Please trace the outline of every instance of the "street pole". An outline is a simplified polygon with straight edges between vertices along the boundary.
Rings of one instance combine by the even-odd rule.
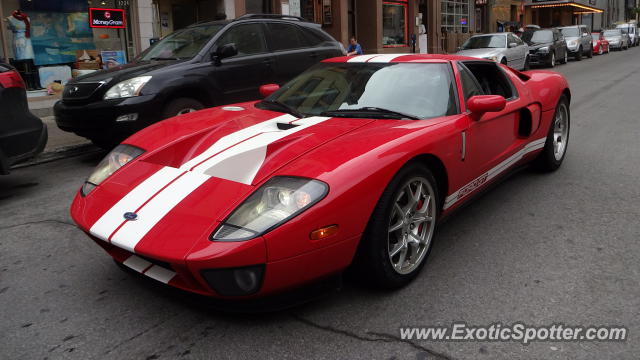
[[[4,60],[5,63],[9,63],[9,55],[7,43],[5,36],[5,18],[2,5],[0,0],[0,42],[2,45]]]

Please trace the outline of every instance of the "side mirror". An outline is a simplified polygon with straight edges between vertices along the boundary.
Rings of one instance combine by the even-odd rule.
[[[212,59],[216,64],[218,66],[220,65],[220,61],[225,58],[228,58],[234,56],[238,54],[238,51],[236,46],[235,43],[230,43],[222,46],[216,49],[211,55]]]
[[[498,112],[503,110],[506,106],[506,100],[503,96],[497,95],[478,95],[472,97],[468,99],[467,104],[467,109],[478,119],[484,114],[488,112]]]
[[[509,43],[509,48],[514,48],[518,46],[518,44],[514,42],[513,43]]]
[[[260,85],[259,91],[260,95],[264,98],[268,97],[269,96],[278,90],[279,90],[280,86],[277,84],[266,84],[261,86]]]

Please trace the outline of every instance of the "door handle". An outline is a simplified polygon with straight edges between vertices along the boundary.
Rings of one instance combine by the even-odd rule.
[[[315,52],[313,52],[309,54],[309,57],[314,58],[318,57],[318,54]]]
[[[273,59],[269,58],[267,59],[266,59],[262,61],[265,65],[270,66],[274,63]]]

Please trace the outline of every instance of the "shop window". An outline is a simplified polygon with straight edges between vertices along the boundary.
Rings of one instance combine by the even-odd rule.
[[[441,0],[441,17],[442,29],[447,32],[468,33],[469,31],[469,25],[470,11],[469,0]]]
[[[383,2],[383,46],[388,47],[407,46],[407,0],[400,0],[396,1]]]
[[[234,43],[238,51],[238,56],[258,54],[266,52],[266,48],[263,34],[264,32],[262,24],[253,24],[237,25],[226,31],[218,41],[217,46],[220,47],[230,43]]]
[[[271,45],[272,51],[277,51],[302,48],[306,46],[304,36],[298,26],[279,23],[272,23],[267,25],[269,26],[271,37]]]

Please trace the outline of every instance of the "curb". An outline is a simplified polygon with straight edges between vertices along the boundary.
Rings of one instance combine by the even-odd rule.
[[[16,169],[38,165],[55,161],[78,156],[90,154],[97,154],[106,151],[92,144],[80,144],[78,145],[66,146],[47,151],[40,154],[31,160],[11,166],[11,170]]]

